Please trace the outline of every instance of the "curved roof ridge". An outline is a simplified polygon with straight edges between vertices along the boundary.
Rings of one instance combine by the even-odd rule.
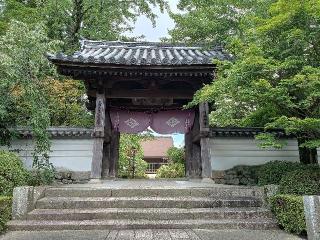
[[[225,52],[221,47],[217,47],[209,49],[199,45],[197,46],[187,46],[181,43],[147,42],[133,42],[111,41],[81,40],[81,49],[70,55],[66,55],[61,53],[55,54],[47,54],[48,58],[53,61],[68,62],[77,64],[82,63],[100,64],[109,65],[107,64],[150,66],[165,66],[202,65],[213,66],[213,59],[224,60],[230,59],[230,55]]]

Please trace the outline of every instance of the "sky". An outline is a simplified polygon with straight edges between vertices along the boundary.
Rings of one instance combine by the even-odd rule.
[[[168,29],[172,29],[174,26],[174,22],[169,16],[167,12],[161,13],[159,8],[154,10],[158,16],[156,20],[156,26],[157,27],[153,28],[151,21],[144,16],[139,17],[135,25],[133,32],[128,34],[130,36],[138,36],[145,35],[145,41],[149,41],[154,42],[160,41],[160,38],[168,36]],[[180,147],[184,146],[184,134],[172,134],[173,139],[175,147]],[[169,0],[170,9],[174,12],[178,11],[176,7],[179,0]],[[171,136],[169,135],[162,135],[154,133],[155,136]]]
[[[158,16],[156,20],[156,26],[157,27],[153,28],[151,21],[144,16],[139,17],[135,25],[133,32],[128,34],[130,36],[137,36],[144,35],[145,37],[145,41],[149,41],[154,42],[160,41],[160,38],[168,36],[168,29],[172,29],[174,26],[174,22],[169,16],[167,12],[161,13],[159,8],[155,8],[154,11]],[[172,11],[175,12],[177,11],[177,5],[179,1],[180,0],[168,0],[169,4]]]

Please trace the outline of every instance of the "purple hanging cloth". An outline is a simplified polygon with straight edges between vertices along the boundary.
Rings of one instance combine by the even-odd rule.
[[[195,116],[195,112],[192,110],[170,110],[166,111],[161,111],[157,113],[153,114],[153,116],[151,124],[151,128],[156,132],[160,134],[184,133],[186,133],[190,130],[193,125]]]
[[[117,130],[122,133],[137,133],[145,131],[150,125],[150,114],[149,114],[142,112],[134,112],[122,110],[116,110],[112,109],[111,111],[110,109],[110,115],[113,128]]]

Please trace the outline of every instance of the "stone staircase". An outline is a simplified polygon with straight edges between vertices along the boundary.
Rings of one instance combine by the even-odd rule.
[[[43,197],[36,202],[35,209],[27,214],[26,220],[14,220],[9,223],[9,230],[87,230],[126,229],[182,229],[186,228],[235,229],[275,229],[277,225],[270,211],[262,207],[261,193],[254,188],[219,187],[205,188],[187,188],[175,189],[155,188],[113,189],[86,187],[55,187],[46,189]]]

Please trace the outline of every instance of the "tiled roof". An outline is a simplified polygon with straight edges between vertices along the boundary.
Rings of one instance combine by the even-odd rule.
[[[142,142],[142,148],[144,152],[144,157],[147,158],[162,158],[166,156],[167,154],[168,149],[171,147],[173,147],[173,141],[172,137],[156,137],[153,139]]]
[[[47,129],[48,134],[49,132],[50,137],[87,137],[91,138],[94,132],[92,128],[80,128],[62,127],[51,127]],[[15,129],[22,138],[29,138],[33,136],[33,131],[29,128],[18,128],[16,129]]]
[[[211,65],[213,59],[225,60],[231,57],[220,48],[216,48],[211,50],[206,50],[201,47],[189,47],[181,45],[175,45],[162,43],[142,42],[130,42],[108,41],[95,41],[83,40],[81,50],[71,55],[66,55],[62,53],[54,54],[48,54],[48,58],[53,61],[72,62],[84,63],[107,64],[132,65],[207,65]]]
[[[283,129],[272,129],[266,130],[263,128],[210,128],[210,137],[214,137],[218,136],[223,137],[253,137],[259,134],[264,133],[270,133],[274,134],[278,137],[286,137],[290,138],[295,136],[288,134],[287,135]]]

